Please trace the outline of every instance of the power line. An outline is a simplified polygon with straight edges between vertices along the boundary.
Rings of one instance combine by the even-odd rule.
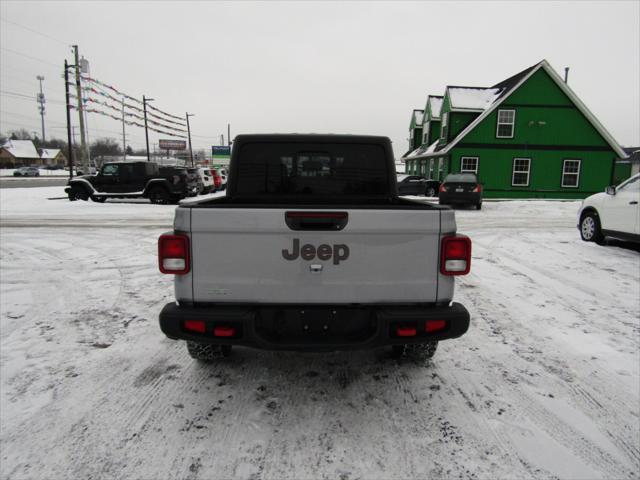
[[[30,99],[36,99],[35,95],[27,94],[18,92],[14,92],[5,90],[0,90],[0,93],[22,97]],[[54,98],[53,102],[60,102],[63,104],[65,104],[64,100]]]
[[[10,94],[0,93],[0,96],[4,96],[9,98],[13,100],[18,100],[32,102],[35,104],[35,95],[32,97],[25,97],[21,95],[17,96],[17,95]],[[67,105],[63,102],[56,101],[52,101],[48,100],[48,103],[65,106]]]
[[[0,20],[7,23],[18,27],[36,34],[49,39],[53,40],[66,46],[70,46],[70,44],[51,36],[30,28],[26,26],[10,20],[0,17]]]
[[[46,60],[28,55],[21,52],[3,47],[0,47],[0,50],[6,51],[32,60],[37,61],[59,68],[60,66]]]

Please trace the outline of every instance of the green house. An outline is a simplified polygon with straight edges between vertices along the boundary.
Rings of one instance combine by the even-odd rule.
[[[441,180],[449,172],[475,172],[484,186],[484,196],[488,198],[582,198],[601,191],[614,182],[616,161],[627,156],[616,141],[547,62],[543,61],[491,87],[447,86],[439,113],[440,129],[438,138],[427,137],[419,147],[405,155],[406,171]],[[430,117],[427,107],[425,117]]]
[[[422,130],[423,118],[424,110],[414,109],[412,113],[411,118],[409,129],[409,151],[413,150],[420,146],[422,142]]]

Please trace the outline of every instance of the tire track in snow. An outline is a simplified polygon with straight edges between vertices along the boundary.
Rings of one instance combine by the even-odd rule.
[[[536,403],[536,399],[524,395],[521,390],[512,389],[512,393],[521,398],[519,402],[527,410],[530,417],[554,438],[558,438],[568,447],[574,449],[586,462],[596,459],[599,465],[605,465],[607,474],[613,471],[620,475],[631,478],[630,471],[623,470],[609,454],[587,439],[557,416],[543,408],[532,408]],[[594,416],[591,408],[585,402],[583,396],[578,396],[571,389],[571,383],[567,383],[563,377],[557,377],[558,373],[567,370],[562,366],[557,369],[548,369],[541,360],[554,359],[557,352],[546,347],[546,342],[538,337],[532,329],[527,328],[526,334],[513,332],[529,340],[529,343],[544,349],[537,356],[536,365],[542,366],[545,372],[561,380],[554,383],[563,390],[581,407],[581,411],[591,412],[590,418],[603,430],[614,444],[631,459],[632,464],[637,462],[637,458],[629,446],[630,439],[623,438],[620,434],[620,430],[627,430],[626,434],[632,436],[633,432],[625,428],[626,422],[624,418],[617,418],[617,412],[629,411],[621,405],[612,404],[608,410],[608,419],[613,415],[614,419],[603,424],[599,415]],[[467,299],[469,304],[474,306],[473,318],[477,313],[481,320],[491,329],[491,325],[495,323],[492,318],[512,319],[511,313],[504,304],[492,300],[491,294],[477,294],[474,288],[472,295],[463,287],[459,293]],[[500,333],[503,337],[503,343],[513,350],[516,355],[513,360],[524,360],[525,365],[517,365],[520,372],[528,371],[531,364],[531,358],[522,357],[519,349],[514,347],[512,342],[507,340],[504,333]],[[508,323],[511,329],[522,330],[523,325],[514,319]],[[488,372],[506,367],[494,362],[486,367]],[[486,329],[476,320],[473,327],[480,327],[479,332],[487,335]],[[581,384],[587,384],[588,373]],[[576,442],[570,440],[575,437],[580,448],[576,448]],[[512,385],[508,382],[502,381],[507,387]],[[548,418],[553,418],[554,422],[548,422]],[[617,398],[626,398],[622,394]],[[501,381],[496,376],[495,381]],[[503,331],[510,331],[506,327]],[[482,353],[478,354],[482,359]],[[482,289],[486,287],[475,287]]]

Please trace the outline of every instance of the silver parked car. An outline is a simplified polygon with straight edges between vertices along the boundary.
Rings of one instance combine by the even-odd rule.
[[[13,172],[13,176],[38,176],[40,175],[39,170],[37,167],[20,167]]]

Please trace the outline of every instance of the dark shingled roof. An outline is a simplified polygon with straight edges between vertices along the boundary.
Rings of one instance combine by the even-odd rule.
[[[502,88],[504,89],[500,96],[501,97],[505,95],[510,91],[528,74],[534,69],[543,62],[541,62],[529,67],[522,71],[496,84],[491,87],[494,88]]]

